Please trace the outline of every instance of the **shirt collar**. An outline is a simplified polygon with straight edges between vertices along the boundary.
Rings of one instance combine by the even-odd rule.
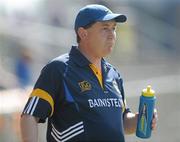
[[[72,47],[69,54],[71,59],[78,65],[82,67],[85,66],[90,66],[88,65],[92,63],[80,52],[80,51],[77,46],[72,46]],[[104,58],[102,58],[101,63],[102,69],[106,71],[104,72],[106,72],[108,68],[107,63]]]
[[[79,50],[77,46],[72,46],[72,47],[69,54],[71,59],[78,65],[82,67],[85,66],[89,65],[91,63]]]

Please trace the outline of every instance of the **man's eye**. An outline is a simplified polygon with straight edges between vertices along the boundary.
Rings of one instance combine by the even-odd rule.
[[[114,27],[113,30],[114,31],[117,29]]]

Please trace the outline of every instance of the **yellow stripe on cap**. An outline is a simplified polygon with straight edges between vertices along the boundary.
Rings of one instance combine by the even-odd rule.
[[[45,91],[41,89],[36,89],[34,90],[33,90],[30,96],[31,97],[35,96],[40,98],[46,101],[50,104],[52,110],[51,113],[51,117],[54,111],[54,102],[53,98],[49,95],[50,94]]]

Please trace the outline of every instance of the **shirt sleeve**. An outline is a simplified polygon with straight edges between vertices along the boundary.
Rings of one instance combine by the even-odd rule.
[[[47,118],[53,115],[54,109],[55,99],[58,93],[60,93],[61,86],[61,82],[62,78],[60,73],[58,71],[57,64],[52,62],[53,63],[50,63],[43,68],[39,77],[29,98],[22,113],[22,114],[26,114],[34,116],[40,118],[40,121],[38,122],[45,122],[46,118]]]
[[[124,115],[129,112],[131,112],[131,111],[127,104],[125,96],[124,88],[123,84],[123,80],[118,72],[118,79],[117,83],[118,81],[118,86],[120,90],[122,96],[124,107],[123,111],[124,109],[123,113],[123,117],[124,119]]]

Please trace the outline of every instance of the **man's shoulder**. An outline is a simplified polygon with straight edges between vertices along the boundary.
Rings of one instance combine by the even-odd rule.
[[[53,72],[51,71],[56,72],[63,72],[65,67],[66,66],[68,61],[69,61],[69,54],[67,53],[62,55],[61,55],[53,59],[48,63],[45,65],[42,71]]]
[[[59,56],[53,59],[48,63],[51,64],[55,64],[53,63],[59,64],[57,63],[61,64],[66,63],[69,59],[69,53],[65,53],[65,54]]]

